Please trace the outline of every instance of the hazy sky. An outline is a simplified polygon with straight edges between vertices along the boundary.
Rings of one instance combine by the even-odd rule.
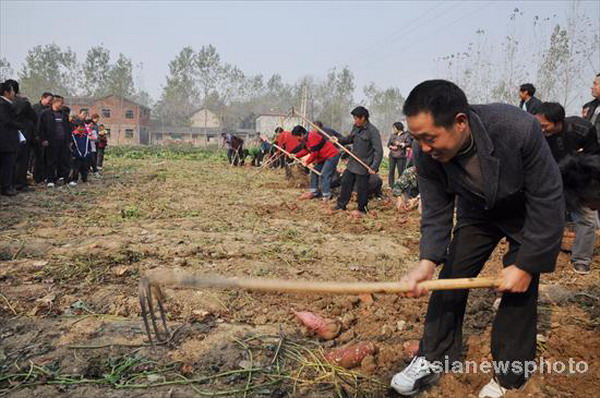
[[[304,75],[324,76],[330,67],[348,65],[355,75],[359,96],[363,85],[371,81],[383,86],[399,86],[405,96],[417,82],[436,76],[437,70],[436,58],[465,49],[477,29],[484,29],[490,41],[499,45],[506,34],[510,13],[516,7],[525,12],[525,21],[530,21],[534,15],[555,16],[561,22],[573,3],[569,1],[378,1],[342,1],[320,2],[264,1],[259,2],[141,1],[32,1],[0,0],[0,56],[7,58],[17,71],[29,49],[36,45],[54,42],[64,48],[71,47],[82,61],[90,46],[102,44],[109,49],[114,60],[120,51],[136,63],[136,84],[141,84],[156,100],[164,83],[168,63],[185,46],[189,45],[196,49],[208,44],[215,45],[224,61],[238,66],[247,74],[281,74],[285,81],[292,82]],[[578,7],[598,23],[600,19],[600,1],[581,1]],[[523,29],[532,29],[530,22]]]

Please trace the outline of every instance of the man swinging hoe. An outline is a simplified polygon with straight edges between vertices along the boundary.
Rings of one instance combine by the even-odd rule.
[[[506,238],[509,244],[508,252],[504,255],[498,290],[504,293],[492,326],[491,350],[494,361],[508,364],[479,392],[479,397],[501,397],[508,389],[518,389],[526,383],[527,370],[524,365],[535,359],[536,347],[537,306],[539,273],[553,271],[560,246],[564,224],[564,205],[560,172],[544,139],[539,122],[531,115],[513,106],[501,104],[469,105],[463,91],[453,83],[442,80],[430,80],[415,86],[402,108],[415,141],[414,155],[422,201],[422,219],[419,263],[400,280],[413,288],[408,297],[417,297],[427,293],[418,283],[434,278],[435,267],[442,264],[439,279],[477,276],[501,239]],[[417,355],[405,369],[393,377],[390,386],[403,395],[412,395],[437,381],[441,375],[440,363],[459,361],[462,354],[462,326],[469,290],[434,291],[430,297],[424,328]],[[457,216],[453,223],[455,207]]]

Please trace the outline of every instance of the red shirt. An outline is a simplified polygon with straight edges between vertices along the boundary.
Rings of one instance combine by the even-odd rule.
[[[284,131],[277,137],[277,145],[282,148],[286,151],[291,153],[293,150],[301,144],[301,140],[296,136],[292,135],[290,131]]]
[[[314,162],[317,163],[322,163],[328,159],[338,155],[339,151],[333,143],[319,133],[314,131],[309,131],[306,143],[306,147],[296,154],[297,157],[302,157],[309,153],[311,154],[305,162],[309,164]]]

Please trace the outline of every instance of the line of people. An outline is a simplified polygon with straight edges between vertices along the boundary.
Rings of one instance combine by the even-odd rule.
[[[97,114],[91,116],[84,110],[78,116],[70,115],[70,110],[64,103],[64,97],[47,92],[43,93],[39,101],[32,106],[27,98],[20,95],[18,82],[11,79],[0,84],[0,145],[1,195],[13,196],[18,193],[30,190],[28,175],[32,176],[33,181],[38,184],[45,184],[48,188],[65,184],[76,186],[79,179],[86,182],[89,169],[99,178],[103,166],[105,149],[108,145],[108,135]],[[84,133],[87,144],[82,144],[80,139]]]

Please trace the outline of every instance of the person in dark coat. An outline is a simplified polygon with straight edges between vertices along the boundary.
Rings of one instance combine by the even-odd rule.
[[[504,256],[498,289],[503,295],[492,326],[491,349],[493,360],[510,366],[495,369],[495,376],[480,392],[479,397],[502,397],[507,390],[521,387],[530,375],[523,365],[535,359],[536,350],[538,285],[540,272],[553,272],[562,239],[565,210],[560,172],[535,117],[507,104],[469,105],[464,92],[452,82],[441,80],[430,80],[417,85],[410,93],[403,107],[411,134],[415,140],[413,147],[417,177],[422,203],[420,262],[400,280],[411,288],[410,296],[421,296],[427,292],[417,283],[433,278],[435,267],[443,263],[439,279],[477,277],[499,242],[506,237],[508,249]],[[442,370],[439,364],[459,362],[462,351],[462,327],[468,295],[468,290],[433,291],[430,298],[418,352],[409,365],[392,379],[391,386],[403,395],[411,395],[439,380]]]
[[[542,103],[543,102],[534,96],[536,89],[531,83],[521,84],[519,93],[520,101],[519,107],[525,111],[531,114],[536,114],[538,110]]]
[[[47,109],[50,109],[53,98],[53,94],[49,92],[44,92],[41,97],[40,101],[33,105],[32,107],[37,117],[35,133],[33,145],[34,147],[30,162],[33,173],[34,180],[37,184],[43,182],[46,177],[46,147],[44,147],[39,139],[39,135],[37,129],[42,112]]]
[[[346,210],[346,207],[350,200],[354,185],[356,184],[357,190],[358,213],[365,214],[368,212],[368,182],[370,174],[376,174],[382,161],[383,153],[383,149],[380,132],[369,120],[369,111],[365,108],[361,106],[352,109],[351,114],[354,119],[354,126],[349,136],[339,139],[332,137],[333,140],[338,140],[341,145],[352,144],[352,152],[364,163],[370,167],[370,171],[351,156],[348,161],[347,167],[342,176],[342,183],[340,193],[335,210]]]
[[[15,95],[14,102],[14,107],[18,123],[22,126],[21,132],[25,140],[20,144],[16,160],[16,164],[14,178],[14,187],[19,191],[24,191],[28,190],[27,181],[27,173],[31,154],[34,149],[35,131],[37,124],[37,116],[28,99],[20,95],[20,90],[18,82],[12,79],[5,82],[13,88]]]
[[[559,103],[544,102],[537,112],[536,117],[539,121],[555,161],[559,163],[569,156],[578,156],[586,154],[600,154],[600,144],[598,143],[596,129],[589,121],[577,116],[565,117],[565,109]],[[598,227],[596,211],[584,205],[574,207],[567,207],[574,222],[575,236],[571,252],[571,262],[575,272],[584,275],[589,273],[596,240],[596,231]]]
[[[65,182],[68,178],[71,168],[71,159],[69,147],[71,141],[70,134],[73,129],[67,114],[63,108],[64,102],[63,97],[56,95],[53,100],[51,108],[42,112],[38,125],[38,135],[42,146],[46,148],[46,180],[49,187],[53,187],[57,183]]]
[[[15,92],[12,86],[5,82],[0,84],[0,194],[7,196],[13,196],[18,194],[13,186],[13,182],[16,159],[20,144],[20,139],[22,126],[18,122],[14,106]]]
[[[594,98],[595,99],[583,105],[583,109],[585,109],[585,114],[583,117],[591,123],[593,124],[596,130],[598,142],[600,142],[600,74],[597,74],[593,82],[591,89],[591,93]]]
[[[394,131],[390,137],[387,144],[389,151],[389,162],[388,185],[391,188],[395,181],[395,171],[398,170],[398,177],[401,176],[407,164],[407,151],[411,146],[413,141],[410,133],[404,130],[404,125],[400,122],[394,122],[393,127]]]

